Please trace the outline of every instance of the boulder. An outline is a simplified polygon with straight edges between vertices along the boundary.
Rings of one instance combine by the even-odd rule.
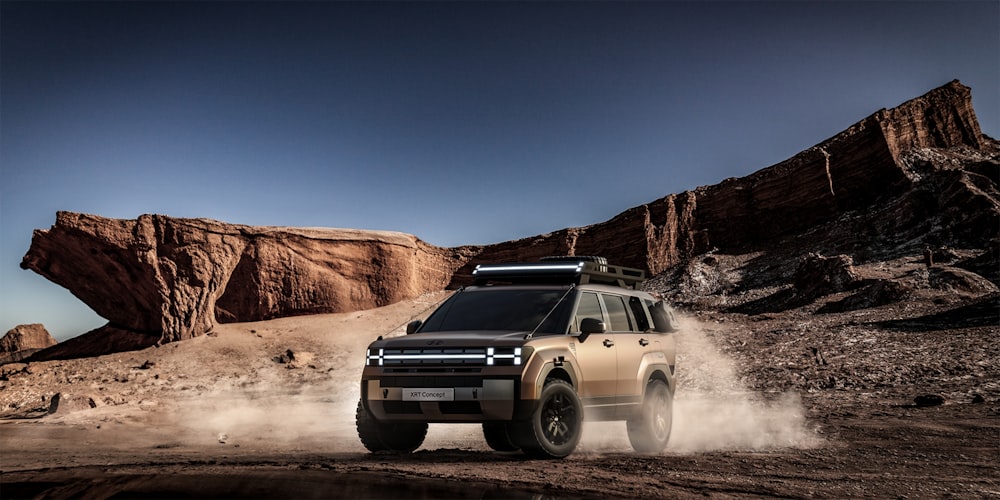
[[[929,275],[929,284],[932,288],[966,295],[977,296],[988,294],[1000,291],[1000,287],[984,277],[972,272],[956,267],[937,267],[930,270]]]
[[[841,300],[828,303],[820,308],[816,313],[834,313],[864,309],[886,305],[901,301],[910,295],[913,290],[908,286],[896,280],[886,279],[879,279],[865,286],[857,292]]]
[[[935,394],[923,394],[915,397],[914,402],[915,406],[920,407],[926,407],[939,406],[945,403],[945,399],[943,396]]]
[[[853,268],[853,259],[846,255],[839,255],[831,257],[825,257],[816,253],[809,253],[801,258],[794,278],[794,285],[798,296],[805,302],[830,294],[847,290],[861,280]]]
[[[56,393],[50,400],[48,411],[49,415],[58,414],[63,414],[95,408],[99,405],[94,397],[86,395],[75,395],[60,393]]]
[[[49,333],[42,324],[23,324],[15,327],[7,332],[0,340],[0,365],[10,363],[19,362],[42,349],[56,345],[57,341]]]
[[[41,349],[55,345],[57,342],[45,328],[43,324],[23,324],[15,327],[8,331],[0,340],[0,353],[12,353],[29,349]]]

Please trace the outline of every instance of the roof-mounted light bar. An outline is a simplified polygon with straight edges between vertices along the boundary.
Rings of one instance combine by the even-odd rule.
[[[472,275],[477,275],[481,270],[486,273],[502,273],[509,272],[513,273],[522,272],[570,271],[575,272],[581,271],[583,267],[583,262],[567,264],[526,263],[522,264],[498,265],[477,265]]]
[[[522,284],[578,284],[595,283],[615,285],[625,288],[634,288],[646,278],[643,270],[608,265],[604,262],[584,261],[574,261],[569,257],[561,257],[558,261],[552,260],[534,263],[486,264],[477,265],[472,274],[476,285],[504,282]]]

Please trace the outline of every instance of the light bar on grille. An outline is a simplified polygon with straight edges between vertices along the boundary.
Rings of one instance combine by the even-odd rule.
[[[413,366],[456,365],[521,366],[522,360],[522,348],[517,347],[487,348],[424,348],[388,349],[380,348],[376,351],[368,348],[366,366]]]

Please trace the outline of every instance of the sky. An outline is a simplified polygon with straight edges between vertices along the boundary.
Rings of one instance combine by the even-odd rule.
[[[19,266],[34,229],[50,228],[60,210],[131,219],[146,213],[209,218],[240,224],[353,228],[402,231],[439,246],[494,243],[604,221],[625,210],[662,197],[744,175],[779,162],[830,137],[881,108],[892,107],[957,78],[973,89],[973,102],[983,131],[994,138],[1000,134],[1000,11],[999,1],[719,2],[346,3],[342,2],[4,2],[0,2],[0,333],[22,323],[42,323],[61,341],[106,323],[66,290]]]

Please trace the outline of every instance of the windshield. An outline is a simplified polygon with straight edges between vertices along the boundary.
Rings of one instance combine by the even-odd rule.
[[[538,327],[538,332],[557,333],[565,333],[565,326],[560,329],[559,325],[565,325],[564,316],[569,300],[558,301],[566,293],[567,289],[514,289],[496,288],[462,292],[455,295],[430,316],[419,331],[423,332],[472,330],[531,331]],[[538,326],[549,315],[544,325]],[[552,311],[558,305],[558,310]]]

